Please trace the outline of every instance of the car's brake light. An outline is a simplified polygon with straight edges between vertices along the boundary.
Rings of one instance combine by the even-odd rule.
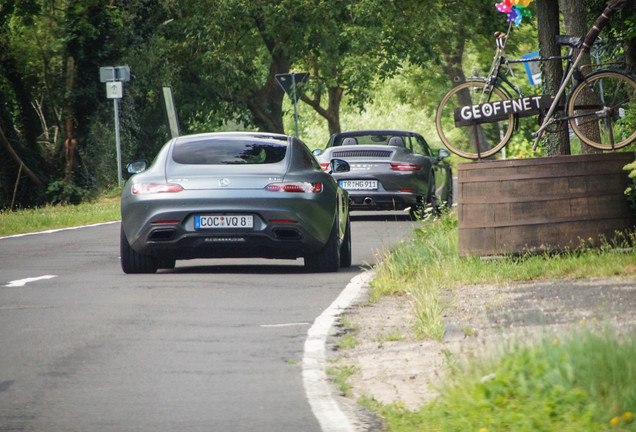
[[[329,169],[329,165],[331,164],[328,163],[321,163],[320,165],[323,170],[323,171],[327,171]]]
[[[395,171],[418,171],[422,169],[421,165],[410,164],[406,163],[391,163],[391,169]]]
[[[132,189],[132,194],[143,194],[166,193],[172,193],[184,191],[183,187],[177,184],[145,184],[141,183],[139,184],[133,184]]]
[[[320,193],[322,190],[322,183],[296,182],[291,182],[289,183],[273,183],[266,186],[265,189],[269,191],[291,192],[310,193]]]

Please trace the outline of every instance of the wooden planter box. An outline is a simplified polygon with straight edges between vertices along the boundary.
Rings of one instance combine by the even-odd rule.
[[[600,238],[613,239],[616,231],[626,231],[634,228],[636,220],[624,194],[628,181],[627,172],[622,168],[635,159],[634,152],[620,152],[513,160],[490,161],[458,165],[458,214],[459,256],[476,255],[482,256],[567,249],[580,246],[584,242],[589,245],[591,238],[597,245]]]

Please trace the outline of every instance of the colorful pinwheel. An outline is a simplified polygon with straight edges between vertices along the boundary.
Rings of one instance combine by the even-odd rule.
[[[527,17],[529,18],[532,16],[527,6],[534,0],[504,0],[500,3],[497,3],[495,6],[499,12],[507,14],[507,21],[512,22],[517,26],[521,23],[523,17]]]

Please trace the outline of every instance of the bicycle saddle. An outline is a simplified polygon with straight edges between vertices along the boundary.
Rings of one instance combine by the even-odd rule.
[[[562,45],[569,46],[575,48],[579,48],[581,47],[583,42],[583,38],[581,37],[570,36],[564,35],[557,35],[555,38],[557,44]]]

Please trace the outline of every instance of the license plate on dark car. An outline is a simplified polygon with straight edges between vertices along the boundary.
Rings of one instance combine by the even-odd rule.
[[[378,180],[340,180],[340,184],[343,189],[350,190],[378,190]]]
[[[195,229],[208,229],[231,228],[253,228],[253,215],[212,215],[210,216],[195,216]]]

